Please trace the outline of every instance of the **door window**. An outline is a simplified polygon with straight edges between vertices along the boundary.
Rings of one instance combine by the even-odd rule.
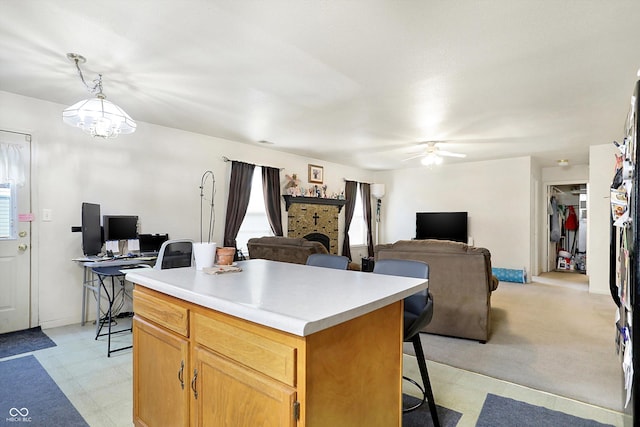
[[[6,240],[16,238],[16,223],[17,207],[14,187],[9,183],[0,183],[0,239]]]

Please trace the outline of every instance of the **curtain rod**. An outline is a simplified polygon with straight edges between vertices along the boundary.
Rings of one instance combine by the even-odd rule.
[[[236,161],[240,162],[239,160],[229,159],[228,157],[224,156],[222,156],[222,160],[225,162],[231,162]],[[260,165],[246,162],[242,162],[244,163],[251,164],[255,166],[266,167],[271,167],[273,166],[264,165]],[[281,171],[285,169],[283,168],[276,168],[279,169]]]
[[[343,181],[350,181],[358,183],[368,184],[371,185],[376,183],[363,182],[351,179],[343,178]]]

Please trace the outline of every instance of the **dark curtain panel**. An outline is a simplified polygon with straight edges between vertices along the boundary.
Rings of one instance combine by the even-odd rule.
[[[366,183],[360,183],[360,195],[362,200],[363,212],[363,216],[367,229],[367,238],[368,256],[373,258],[374,254],[373,240],[372,233],[372,222],[371,203],[371,199],[370,184]]]
[[[237,235],[247,211],[250,195],[252,183],[252,179],[255,165],[236,161],[232,161],[232,166],[226,216],[224,238],[224,247],[236,247],[236,239]]]
[[[350,243],[348,234],[351,222],[353,217],[356,199],[358,182],[352,181],[345,181],[345,195],[346,203],[344,207],[345,211],[345,224],[344,237],[342,251],[342,255],[348,257],[351,261]]]
[[[270,226],[275,236],[283,236],[281,206],[280,179],[280,170],[276,168],[262,166],[262,180],[265,208]]]

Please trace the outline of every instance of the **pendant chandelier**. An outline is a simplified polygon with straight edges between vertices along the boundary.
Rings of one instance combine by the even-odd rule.
[[[83,56],[73,53],[68,53],[67,57],[70,61],[74,62],[79,75],[82,82],[90,93],[95,95],[95,97],[82,100],[67,108],[63,112],[63,121],[71,126],[80,128],[86,133],[95,137],[108,138],[112,138],[116,137],[120,134],[127,134],[135,132],[137,124],[126,112],[116,105],[107,100],[103,92],[102,81],[102,76],[100,73],[97,78],[92,81],[93,85],[87,84],[84,77],[79,64],[87,62]]]

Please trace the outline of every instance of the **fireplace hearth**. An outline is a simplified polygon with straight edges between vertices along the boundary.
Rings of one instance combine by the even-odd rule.
[[[307,235],[303,236],[304,239],[311,241],[315,241],[319,242],[323,244],[329,253],[331,251],[330,246],[330,237],[324,234],[315,232]]]

